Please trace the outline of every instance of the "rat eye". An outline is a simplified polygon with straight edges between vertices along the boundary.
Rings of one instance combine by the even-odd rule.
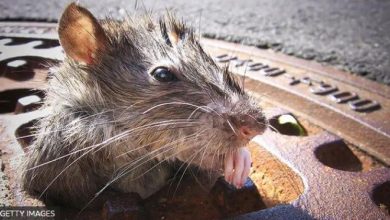
[[[176,76],[168,69],[164,67],[159,67],[155,69],[154,69],[152,73],[151,74],[155,79],[161,82],[167,82],[176,81],[178,80]]]

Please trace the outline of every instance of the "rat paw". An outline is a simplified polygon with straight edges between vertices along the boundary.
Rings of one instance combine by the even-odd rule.
[[[246,147],[242,147],[237,150],[233,152],[227,154],[224,162],[224,170],[225,180],[231,184],[238,188],[241,188],[245,183],[250,171],[252,161],[251,160],[251,155],[249,151]]]

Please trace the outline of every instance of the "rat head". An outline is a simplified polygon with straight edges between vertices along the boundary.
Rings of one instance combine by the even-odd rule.
[[[153,148],[170,149],[169,153],[180,159],[181,152],[188,150],[222,154],[243,146],[254,136],[263,132],[266,125],[266,121],[259,107],[243,90],[240,85],[226,68],[221,68],[206,54],[197,40],[193,31],[170,16],[161,19],[156,24],[148,16],[129,18],[123,21],[104,20],[99,22],[84,8],[71,4],[65,11],[59,23],[59,38],[67,57],[56,78],[61,80],[57,86],[61,87],[63,102],[78,111],[82,110],[86,115],[106,115],[115,131],[127,131],[134,145],[141,145]]]

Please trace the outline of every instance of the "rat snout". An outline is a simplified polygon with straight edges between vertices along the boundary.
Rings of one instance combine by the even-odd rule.
[[[248,114],[246,115],[230,116],[230,119],[234,126],[238,132],[237,135],[241,138],[245,140],[250,140],[257,135],[259,135],[263,133],[267,125],[266,126],[266,121],[264,117],[254,116]]]
[[[259,134],[261,134],[261,132],[257,130],[247,126],[241,126],[239,129],[239,131],[243,138],[250,140],[254,137]]]

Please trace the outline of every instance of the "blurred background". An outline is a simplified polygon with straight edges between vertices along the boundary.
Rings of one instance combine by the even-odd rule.
[[[109,0],[105,1],[85,0],[77,1],[92,11],[97,17],[102,18],[108,16],[120,19],[128,13],[142,13],[146,11],[152,11],[157,16],[168,10],[174,11],[177,15],[191,25],[205,37],[220,39],[277,51],[298,57],[325,63],[384,84],[390,85],[390,0],[296,0],[292,1],[284,0],[248,0],[244,1],[230,0],[199,0],[195,1],[173,0],[156,1],[152,0]],[[1,0],[0,5],[0,20],[25,20],[56,21],[70,0]]]

